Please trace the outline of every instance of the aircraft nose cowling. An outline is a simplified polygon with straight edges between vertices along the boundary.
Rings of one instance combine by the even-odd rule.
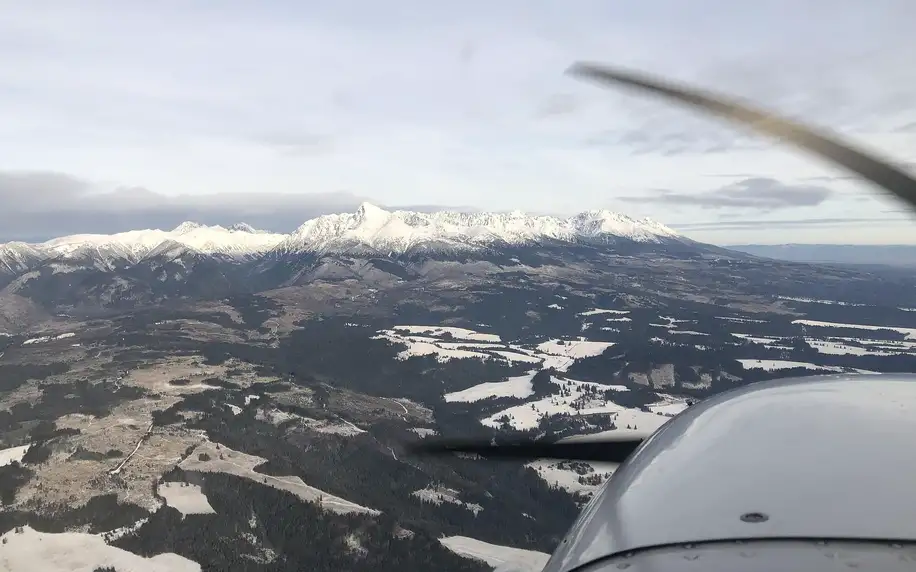
[[[916,521],[913,517],[912,486],[916,479],[916,459],[911,442],[916,431],[916,375],[873,375],[812,377],[759,383],[720,394],[689,408],[658,430],[622,465],[582,513],[545,570],[567,570],[602,557],[657,545],[751,538],[807,538],[916,539]]]

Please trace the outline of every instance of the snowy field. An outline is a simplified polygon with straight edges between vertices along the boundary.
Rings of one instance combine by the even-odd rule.
[[[782,360],[754,359],[739,359],[738,362],[746,369],[762,369],[768,371],[776,371],[786,369],[801,368],[830,372],[843,372],[844,368],[832,366],[821,366],[805,362]]]
[[[65,333],[54,336],[48,335],[27,339],[23,341],[22,346],[30,345],[52,341],[71,338],[75,337],[75,333]]]
[[[536,572],[542,570],[551,556],[541,552],[514,548],[492,544],[464,536],[453,536],[439,539],[440,543],[455,554],[484,562],[498,571],[511,572]]]
[[[459,359],[501,360],[511,363],[524,363],[565,372],[578,359],[599,355],[615,344],[608,342],[595,342],[583,338],[568,340],[553,339],[532,347],[502,342],[498,335],[482,333],[462,328],[431,326],[398,326],[392,329],[379,331],[373,338],[386,340],[407,347],[398,354],[398,359],[404,360],[421,356],[434,356],[441,363]]]
[[[19,534],[13,530],[4,534],[0,540],[0,570],[7,572],[92,572],[99,568],[111,568],[119,572],[201,572],[201,565],[174,553],[166,553],[146,558],[109,545],[98,535],[79,533],[41,533],[25,525]]]
[[[202,491],[200,486],[182,482],[161,482],[158,487],[158,494],[164,498],[167,505],[176,509],[184,515],[203,514],[214,514],[215,511],[210,504],[206,496]]]
[[[577,315],[586,317],[591,316],[606,314],[617,315],[622,315],[629,314],[628,310],[597,309],[596,309],[590,310],[578,313]]]
[[[843,328],[859,329],[872,331],[885,330],[895,331],[905,335],[907,340],[916,340],[916,328],[885,326],[831,322],[813,320],[799,319],[791,323],[811,327],[820,327]]]
[[[222,445],[208,441],[196,447],[189,457],[179,464],[180,468],[187,471],[214,472],[221,472],[245,478],[282,490],[290,492],[307,502],[320,503],[322,508],[339,514],[358,513],[379,514],[379,511],[365,507],[333,495],[308,485],[297,476],[284,476],[280,477],[262,474],[255,471],[255,467],[266,462],[266,459],[236,451]],[[205,460],[199,459],[202,454]]]
[[[551,382],[556,384],[558,393],[504,409],[482,420],[481,423],[490,427],[497,428],[501,426],[505,417],[510,426],[517,430],[535,429],[543,418],[565,414],[583,416],[601,414],[609,414],[620,431],[632,430],[650,434],[670,418],[666,415],[625,407],[607,400],[600,395],[592,396],[591,391],[603,392],[607,390],[628,391],[627,387],[620,385],[607,385],[552,377]],[[679,406],[674,402],[666,400],[658,406],[671,410]],[[562,388],[566,395],[559,393]]]
[[[6,466],[13,462],[20,462],[31,446],[31,444],[20,446],[0,450],[0,466]]]
[[[489,398],[509,397],[526,398],[533,394],[532,379],[537,372],[533,371],[523,376],[511,377],[505,381],[497,382],[485,382],[464,390],[446,394],[444,398],[446,402],[474,402]]]
[[[397,358],[405,360],[417,356],[434,356],[440,363],[458,359],[503,360],[509,363],[528,363],[534,367],[565,372],[578,360],[598,356],[614,346],[614,342],[590,340],[583,336],[566,339],[552,339],[534,345],[506,342],[495,334],[478,332],[472,329],[429,325],[405,325],[378,332],[374,338],[405,346]],[[916,328],[882,326],[798,319],[791,322],[811,348],[824,355],[883,356],[916,352]],[[650,340],[661,345],[690,346],[706,349],[700,340],[711,333],[680,326],[695,321],[659,316],[654,326],[666,329],[669,336],[679,338],[678,342],[655,336]],[[490,396],[522,397],[526,387],[521,379],[515,378],[507,385],[493,383],[446,395],[446,401],[477,401]],[[626,325],[628,310],[595,309],[577,313],[583,319],[582,330],[621,331]],[[810,335],[812,330],[825,327],[852,328],[872,331],[889,330],[903,334],[907,340],[875,340],[851,338],[822,338]],[[730,332],[735,338],[774,349],[791,351],[787,336],[773,336],[736,332]],[[715,316],[720,320],[730,323],[739,330],[742,324],[752,325],[767,324],[766,320],[734,316]],[[778,360],[762,360],[760,368],[772,371],[793,367],[788,365],[780,366]],[[827,371],[859,371],[853,368],[842,369],[810,363],[799,367]],[[759,368],[752,354],[741,363],[751,363],[751,368]],[[595,318],[614,323],[614,327],[600,325]],[[818,303],[835,303],[829,301],[803,300]]]
[[[581,462],[576,463],[591,469],[583,475],[569,467],[569,462],[563,462],[541,459],[529,463],[525,465],[535,470],[539,476],[551,487],[564,489],[573,494],[591,495],[614,473],[619,465],[615,463]],[[594,482],[580,482],[580,477],[584,477]]]
[[[396,332],[401,331],[407,332],[410,334],[424,334],[434,337],[441,337],[448,334],[456,338],[461,339],[483,342],[501,342],[501,337],[495,334],[481,333],[469,329],[453,327],[435,326],[427,326],[408,325],[404,326],[396,326],[393,328]]]
[[[587,382],[555,376],[550,379],[557,386],[550,396],[528,400],[533,394],[532,379],[539,370],[551,368],[562,374],[578,360],[599,356],[614,346],[613,342],[590,340],[581,336],[570,339],[553,339],[534,344],[505,343],[497,336],[468,329],[433,326],[400,326],[379,332],[376,337],[407,347],[399,355],[399,360],[421,355],[434,355],[441,362],[457,359],[506,359],[511,362],[526,362],[533,366],[526,374],[498,381],[487,381],[462,390],[446,393],[443,399],[449,403],[472,403],[491,398],[514,398],[527,401],[503,409],[480,420],[482,424],[497,429],[505,423],[517,430],[536,429],[543,419],[561,415],[610,417],[617,429],[590,436],[632,434],[649,435],[687,407],[685,399],[660,393],[660,401],[646,406],[647,411],[618,405],[604,397],[606,390],[627,391],[626,387]],[[795,320],[800,335],[806,327],[840,327],[898,331],[915,341],[863,340],[852,338],[836,338],[824,339],[808,335],[804,339],[817,352],[824,355],[890,355],[916,351],[916,329]],[[617,467],[590,465],[591,471],[561,463],[539,460],[529,464],[550,485],[576,493],[591,494]],[[863,369],[823,365],[805,361],[748,358],[735,360],[746,369],[774,372],[799,368],[821,373],[874,373]],[[702,350],[701,339],[711,334],[696,329],[696,321],[659,316],[654,326],[664,329],[679,341],[656,337],[652,341],[667,345],[691,345]],[[628,311],[597,308],[577,313],[583,320],[583,332],[603,320],[619,322],[630,320]],[[731,332],[736,339],[772,349],[789,350],[787,337]],[[735,329],[766,324],[766,320],[735,316],[715,316]],[[429,491],[417,491],[417,495],[429,496]],[[421,429],[416,432],[424,437],[428,432]],[[557,304],[551,304],[552,309],[563,309]]]

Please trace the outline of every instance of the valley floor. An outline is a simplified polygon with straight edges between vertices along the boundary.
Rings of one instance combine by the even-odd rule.
[[[615,464],[539,461],[494,464],[472,457],[414,458],[404,445],[433,436],[555,438],[604,433],[649,435],[695,400],[745,383],[794,375],[916,371],[916,314],[907,306],[881,307],[810,297],[777,296],[757,313],[725,304],[652,302],[630,295],[533,288],[509,292],[463,292],[459,299],[443,293],[440,306],[422,311],[412,306],[386,314],[308,313],[289,320],[284,307],[254,299],[255,307],[208,304],[57,323],[52,328],[0,337],[2,541],[0,555],[10,570],[35,569],[38,553],[45,569],[225,570],[397,570],[434,567],[441,570],[540,569],[582,506],[615,472]],[[503,322],[487,322],[497,304]]]

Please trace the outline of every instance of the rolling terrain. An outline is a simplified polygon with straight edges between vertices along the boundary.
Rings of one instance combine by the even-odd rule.
[[[550,439],[608,431],[650,434],[694,400],[761,379],[843,372],[865,376],[916,370],[916,275],[774,261],[697,243],[653,222],[597,211],[563,219],[512,214],[391,213],[366,204],[356,212],[313,219],[288,235],[265,234],[245,226],[208,228],[186,223],[173,230],[67,237],[39,244],[11,243],[0,247],[0,396],[1,553],[21,554],[39,544],[103,570],[488,570],[507,567],[537,570],[586,501],[614,472],[615,465],[550,462],[485,462],[474,457],[414,458],[404,445],[435,435],[507,439],[522,436]]]

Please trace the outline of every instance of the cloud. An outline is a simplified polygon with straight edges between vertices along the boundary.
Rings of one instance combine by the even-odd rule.
[[[466,66],[471,65],[475,57],[476,53],[476,47],[471,41],[466,41],[462,46],[459,52],[459,61],[461,65]]]
[[[718,154],[739,151],[759,151],[772,147],[773,143],[761,137],[742,134],[735,128],[704,124],[685,125],[681,122],[674,121],[661,126],[658,122],[647,123],[634,129],[622,131],[612,135],[607,133],[588,139],[593,143],[626,148],[634,155],[657,154],[664,156],[695,154]]]
[[[705,176],[713,178],[722,178],[739,179],[754,178],[756,175],[749,173],[719,173],[717,174],[710,174]]]
[[[832,195],[833,191],[823,186],[786,184],[774,179],[759,177],[755,177],[729,184],[715,190],[698,193],[687,193],[670,190],[659,190],[648,196],[632,196],[620,197],[623,201],[636,203],[643,202],[664,203],[670,205],[686,205],[709,209],[752,209],[766,211],[797,207],[816,206],[822,203]]]
[[[546,99],[538,108],[535,113],[535,117],[542,119],[556,116],[569,115],[574,113],[582,108],[584,104],[581,100],[570,94],[555,94]]]
[[[813,182],[835,182],[844,181],[863,180],[861,176],[855,175],[843,175],[839,176],[819,176],[803,177],[802,180]]]
[[[668,224],[673,228],[683,231],[723,231],[776,228],[786,229],[820,227],[872,225],[876,223],[909,223],[909,219],[884,217],[838,217],[834,218],[814,218],[783,220],[743,220],[709,221],[692,223]]]
[[[42,211],[55,206],[62,197],[80,196],[90,190],[91,185],[87,182],[63,173],[47,172],[0,172],[0,204],[5,212],[20,210],[27,212],[32,211]]]
[[[731,181],[705,179],[706,173],[754,173],[806,184],[802,177],[824,174],[813,161],[795,161],[780,145],[654,98],[576,81],[563,73],[574,60],[593,59],[658,74],[737,96],[842,131],[884,132],[862,142],[907,158],[907,127],[915,118],[910,110],[916,91],[911,71],[916,52],[912,0],[882,0],[879,7],[856,0],[739,3],[713,0],[700,11],[694,4],[667,0],[628,3],[582,0],[573,11],[551,2],[469,0],[461,5],[399,0],[397,7],[372,3],[300,3],[279,0],[219,2],[50,1],[5,3],[0,32],[0,118],[2,168],[58,171],[94,181],[113,180],[147,188],[76,189],[79,200],[61,200],[49,190],[75,181],[43,182],[39,192],[22,191],[33,207],[0,203],[0,234],[17,237],[173,223],[173,218],[238,221],[287,230],[326,206],[321,198],[286,198],[287,193],[351,191],[353,203],[327,210],[350,210],[362,195],[388,205],[469,203],[487,209],[545,211],[598,208],[642,188],[671,189],[674,195]],[[667,201],[641,199],[639,216],[668,219]],[[683,204],[678,214],[702,220],[712,207],[707,200]],[[833,212],[849,208],[839,195],[824,207]]]
[[[229,224],[245,222],[257,228],[279,232],[289,232],[310,218],[325,214],[354,211],[365,198],[346,191],[322,193],[221,193],[169,196],[156,193],[143,187],[123,186],[112,189],[66,174],[50,172],[0,172],[0,241],[20,240],[39,241],[58,236],[81,233],[108,233],[147,228],[170,229],[187,220],[208,224]],[[407,205],[387,207],[424,211],[439,210],[441,205]],[[474,210],[469,207],[449,207],[456,210]]]
[[[303,157],[325,155],[334,152],[335,138],[329,135],[288,132],[282,132],[278,131],[257,136],[252,138],[253,142],[259,143],[276,150],[282,154],[290,156]]]

